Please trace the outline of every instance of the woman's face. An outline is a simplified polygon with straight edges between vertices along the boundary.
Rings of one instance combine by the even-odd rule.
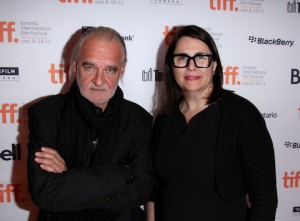
[[[193,60],[190,61],[187,67],[183,68],[172,67],[175,80],[181,89],[184,94],[189,93],[200,93],[201,95],[205,95],[209,93],[213,85],[212,80],[217,63],[213,60],[208,68],[197,68]],[[203,42],[195,38],[187,37],[182,37],[178,42],[173,54],[185,54],[191,57],[196,55],[207,54],[212,54],[210,50],[207,45]]]

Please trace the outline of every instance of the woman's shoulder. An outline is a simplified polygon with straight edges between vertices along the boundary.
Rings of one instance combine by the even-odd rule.
[[[222,112],[228,116],[229,113],[234,116],[234,118],[242,120],[243,119],[248,118],[246,119],[255,118],[259,119],[261,118],[261,114],[257,107],[250,101],[246,98],[234,93],[230,93],[225,96],[220,102],[220,104]]]

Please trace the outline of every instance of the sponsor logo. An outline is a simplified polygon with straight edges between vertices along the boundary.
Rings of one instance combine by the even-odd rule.
[[[176,35],[177,27],[175,26],[173,26],[170,30],[169,26],[165,26],[164,29],[163,36],[164,34],[164,41],[166,45],[170,45],[171,43],[174,39]]]
[[[283,179],[284,183],[283,182],[284,188],[298,188],[299,186],[300,175],[300,171],[294,172],[293,170],[292,172],[288,173],[290,172],[284,172],[284,175],[282,179]]]
[[[182,1],[184,0],[151,0],[151,3],[156,4],[167,4],[178,5],[182,5]]]
[[[17,67],[0,67],[0,81],[18,81],[19,79],[19,68]]]
[[[93,3],[93,0],[58,0],[62,3],[80,3],[78,2],[83,3]]]
[[[30,197],[28,189],[27,184],[17,183],[1,184],[0,182],[0,204],[3,203],[11,203],[18,202],[23,203],[30,202],[32,201]]]
[[[8,22],[4,21],[0,21],[0,43],[6,42],[11,43],[13,42],[18,44],[19,40],[18,38],[14,38],[13,35],[15,32],[16,31],[15,26],[15,22],[12,21]]]
[[[296,206],[298,207],[293,207],[293,216],[300,216],[300,206]]]
[[[278,114],[277,116],[277,113],[272,112],[270,113],[261,113],[263,117],[269,119],[273,118],[277,118]]]
[[[300,143],[298,142],[292,142],[286,141],[284,144],[285,147],[287,148],[298,149],[296,148],[300,149]]]
[[[29,21],[21,21],[20,24],[20,30],[21,38],[22,38],[21,42],[25,44],[51,44],[51,39],[49,38],[52,28],[51,26],[45,26],[38,23],[40,22],[33,21],[27,22]]]
[[[62,63],[59,64],[57,69],[54,63],[51,63],[50,66],[50,70],[49,68],[48,72],[50,75],[50,79],[52,84],[63,84],[70,81],[69,70],[70,66],[68,63],[66,66]]]
[[[291,69],[291,84],[299,84],[300,82],[300,73],[298,69]]]
[[[0,107],[0,118],[2,123],[4,124],[9,122],[10,123],[20,123],[20,120],[16,120],[16,116],[18,112],[17,106],[19,106],[15,103],[10,104],[8,103],[3,103]]]
[[[162,72],[161,72],[158,70],[150,68],[149,70],[143,70],[142,73],[142,81],[162,81]]]
[[[170,45],[171,43],[174,39],[176,35],[177,29],[176,25],[171,28],[168,26],[164,26],[164,30],[163,33],[164,37],[164,41],[165,45]],[[223,47],[222,46],[220,42],[220,38],[224,35],[222,33],[218,32],[213,32],[211,28],[204,28],[213,38],[215,42],[217,47],[219,48]]]
[[[124,0],[59,0],[59,2],[64,4],[66,3],[70,3],[79,4],[77,3],[84,4],[91,4],[108,5],[122,5],[124,4]]]
[[[134,36],[132,35],[128,35],[126,36],[122,36],[123,40],[126,41],[133,41]]]
[[[292,13],[300,13],[300,2],[296,2],[295,0],[291,3],[289,1],[287,4],[287,12]]]
[[[21,147],[19,143],[17,144],[12,144],[11,150],[9,149],[7,149],[0,151],[0,159],[4,160],[5,161],[10,161],[21,160]]]
[[[227,11],[232,12],[251,13],[264,13],[264,9],[263,5],[265,2],[265,0],[240,0],[239,2],[235,1],[237,0],[210,0],[210,9],[214,11]],[[238,3],[240,4],[237,6]]]
[[[235,4],[236,0],[210,0],[210,9],[213,10],[219,10],[228,11],[226,10],[233,11],[237,11],[240,9],[237,7],[235,7]]]
[[[228,66],[223,68],[224,85],[233,85],[237,86],[241,85],[246,86],[264,86],[265,84],[265,80],[264,80],[266,73],[266,71],[258,70],[258,68],[254,66],[244,66],[240,67],[236,66]]]
[[[238,79],[237,81],[237,77],[239,74],[238,69],[239,71],[239,67],[235,66],[228,66],[223,68],[224,82],[225,85],[240,85],[241,82]]]
[[[275,39],[277,38],[270,39],[258,37],[253,36],[249,36],[249,40],[251,43],[255,43],[261,45],[269,45],[284,46],[288,46],[290,47],[294,46],[294,41],[288,40],[283,40],[279,38]]]

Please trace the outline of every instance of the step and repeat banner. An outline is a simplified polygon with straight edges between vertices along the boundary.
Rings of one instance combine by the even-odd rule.
[[[128,51],[128,63],[124,78],[120,84],[126,98],[139,104],[151,113],[153,106],[153,99],[156,87],[162,79],[164,54],[176,31],[176,26],[194,24],[204,28],[212,35],[218,46],[224,67],[224,87],[232,90],[248,99],[256,105],[266,122],[274,143],[276,158],[277,182],[279,200],[276,221],[300,221],[300,72],[300,0],[127,0],[1,0],[0,5],[0,221],[32,221],[36,219],[37,209],[32,202],[28,192],[26,176],[26,164],[28,136],[28,122],[27,111],[30,104],[50,94],[63,93],[68,90],[72,77],[68,73],[71,50],[80,35],[82,26],[108,26],[117,30],[124,38]]]

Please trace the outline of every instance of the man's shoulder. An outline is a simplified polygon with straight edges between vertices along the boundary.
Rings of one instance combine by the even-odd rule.
[[[151,119],[152,121],[152,117],[150,113],[146,111],[143,107],[136,103],[128,100],[124,99],[121,106],[121,112],[127,115],[133,116],[137,118]]]
[[[44,97],[40,98],[32,104],[29,108],[29,110],[40,110],[45,111],[49,110],[60,109],[62,106],[64,102],[65,98],[65,94],[58,94],[56,95],[51,95]]]

